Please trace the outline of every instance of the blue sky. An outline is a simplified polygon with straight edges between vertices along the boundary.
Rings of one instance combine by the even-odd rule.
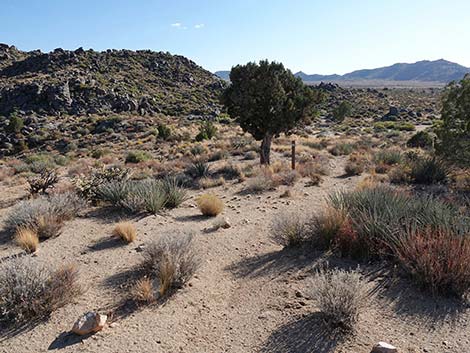
[[[423,59],[447,59],[470,67],[470,0],[464,0],[299,0],[63,0],[0,0],[0,40],[24,50],[40,49],[46,51],[59,47],[70,49],[81,47],[102,50],[109,48],[145,49],[160,50],[187,56],[209,70],[229,69],[232,65],[265,58],[282,62],[292,70],[324,74],[337,73],[341,74],[357,69],[378,67],[400,62],[412,62]]]

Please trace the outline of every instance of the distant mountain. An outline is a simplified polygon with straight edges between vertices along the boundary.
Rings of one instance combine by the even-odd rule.
[[[230,79],[230,71],[228,70],[224,71],[216,71],[214,74],[220,78],[224,80],[229,81]]]
[[[438,82],[445,83],[455,80],[461,79],[466,73],[470,73],[470,68],[441,59],[434,61],[429,61],[425,60],[410,64],[404,63],[399,63],[385,67],[373,69],[358,70],[344,75],[308,75],[302,72],[294,74],[306,82],[321,81],[348,81],[371,80],[398,81]]]
[[[343,75],[332,74],[332,75],[307,74],[301,71],[294,74],[305,82],[311,82],[328,81],[332,82],[339,81],[365,81],[369,80],[382,81],[404,81],[427,82],[433,82],[446,83],[455,80],[461,79],[466,73],[470,73],[470,69],[461,65],[441,59],[440,60],[432,61],[425,60],[410,64],[404,63],[398,63],[390,66],[373,69],[367,69],[354,71]],[[230,71],[218,71],[214,74],[225,80],[229,80]]]

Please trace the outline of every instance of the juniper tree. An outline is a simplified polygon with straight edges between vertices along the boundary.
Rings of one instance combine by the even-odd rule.
[[[304,121],[309,117],[316,102],[318,95],[303,83],[301,79],[296,77],[280,63],[265,61],[258,63],[250,63],[233,67],[230,74],[231,85],[225,90],[222,96],[222,102],[226,107],[230,116],[236,120],[244,131],[250,133],[256,140],[261,141],[260,158],[261,164],[270,164],[270,152],[272,139],[282,133],[287,133]]]

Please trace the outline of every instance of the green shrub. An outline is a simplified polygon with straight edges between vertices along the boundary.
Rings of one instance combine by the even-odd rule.
[[[75,187],[77,188],[79,195],[88,200],[95,201],[99,198],[97,194],[99,187],[104,184],[110,182],[118,182],[128,180],[130,173],[129,169],[118,167],[110,167],[98,169],[93,170],[90,176],[83,176],[79,177],[74,180]]]
[[[333,118],[335,122],[343,122],[346,117],[350,115],[352,111],[352,107],[350,103],[346,101],[342,101],[338,106],[333,109]]]
[[[150,159],[151,159],[151,155],[148,152],[144,151],[136,150],[138,151],[131,151],[126,155],[125,162],[128,163],[138,163],[146,161]]]
[[[188,197],[186,191],[181,187],[181,183],[175,178],[169,177],[162,180],[162,187],[166,198],[165,207],[171,209],[179,207]]]
[[[337,143],[331,148],[329,150],[330,153],[335,156],[346,155],[348,155],[352,153],[354,148],[353,149],[353,145],[348,143]]]
[[[450,174],[450,168],[448,164],[441,160],[433,157],[429,157],[427,158],[420,158],[412,162],[411,163],[411,167],[410,176],[413,182],[420,184],[431,184],[445,182]]]
[[[386,150],[382,150],[376,153],[374,157],[376,163],[381,164],[389,165],[390,166],[395,165],[401,163],[403,159],[402,152],[398,150],[390,149]]]
[[[9,123],[6,130],[12,133],[19,133],[23,129],[24,125],[23,119],[16,114],[15,113],[11,114]]]
[[[209,164],[202,160],[197,160],[191,164],[186,170],[186,174],[187,174],[193,178],[197,179],[198,178],[206,177],[210,175],[210,169]]]
[[[196,136],[196,141],[210,140],[211,139],[216,136],[217,130],[217,129],[212,122],[208,121],[204,121],[200,126],[199,128],[199,132]]]
[[[164,124],[159,124],[157,128],[158,132],[158,138],[164,140],[169,140],[172,135],[172,131],[170,127]]]
[[[432,148],[434,144],[434,140],[430,133],[429,133],[425,131],[419,131],[410,138],[407,142],[407,146],[411,148],[423,148],[430,149]]]

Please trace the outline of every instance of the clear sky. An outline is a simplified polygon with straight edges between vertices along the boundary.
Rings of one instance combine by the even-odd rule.
[[[293,71],[324,74],[337,73],[341,74],[357,69],[378,67],[400,62],[413,62],[424,59],[433,60],[443,58],[470,67],[470,0],[185,0],[0,0],[0,42],[14,45],[23,50],[39,49],[49,51],[55,48],[75,49],[81,47],[102,50],[109,48],[149,49],[187,56],[210,71],[229,69],[236,64],[265,58],[282,62]]]

